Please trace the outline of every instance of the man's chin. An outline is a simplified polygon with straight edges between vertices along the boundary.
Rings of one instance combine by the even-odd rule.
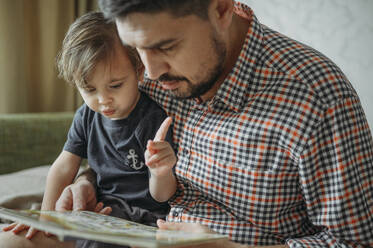
[[[190,94],[181,92],[180,91],[179,89],[174,89],[176,90],[168,90],[169,94],[174,98],[178,100],[192,99],[193,98]]]

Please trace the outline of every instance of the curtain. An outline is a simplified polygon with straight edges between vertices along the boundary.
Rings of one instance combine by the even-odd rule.
[[[61,47],[63,38],[69,26],[76,18],[85,13],[97,9],[96,0],[0,0],[0,113],[44,112],[74,111],[83,102],[75,88],[57,77],[57,71],[55,63],[55,58]]]

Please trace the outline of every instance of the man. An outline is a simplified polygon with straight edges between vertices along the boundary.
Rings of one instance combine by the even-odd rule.
[[[198,223],[216,232],[228,235],[232,243],[224,245],[233,247],[239,243],[252,246],[285,245],[290,247],[363,246],[373,246],[373,155],[371,134],[357,95],[339,68],[319,52],[286,37],[260,24],[248,7],[230,0],[174,1],[133,1],[99,0],[100,6],[105,15],[116,23],[119,35],[123,44],[137,49],[146,68],[147,79],[140,87],[160,104],[174,120],[174,140],[178,147],[178,161],[175,171],[179,182],[177,194],[170,200],[171,210],[167,220],[178,224],[159,223],[159,227],[186,229],[192,223]]]
[[[178,148],[178,160],[175,170],[178,181],[177,193],[170,199],[171,209],[167,223],[159,222],[159,228],[218,232],[229,236],[229,242],[208,245],[205,247],[356,247],[373,246],[373,222],[372,218],[373,200],[373,141],[358,96],[339,68],[321,54],[260,24],[247,6],[229,0],[161,1],[136,1],[100,0],[100,6],[106,16],[116,22],[119,34],[124,45],[136,47],[146,68],[147,80],[140,87],[160,104],[174,120],[174,141]],[[85,195],[92,195],[93,187],[82,176],[78,183],[70,186],[60,199],[59,208],[72,207],[81,208],[85,201]],[[83,194],[83,189],[91,193]]]

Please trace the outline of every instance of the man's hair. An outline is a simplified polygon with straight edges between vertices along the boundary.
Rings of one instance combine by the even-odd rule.
[[[205,20],[209,19],[208,18],[208,8],[210,4],[211,0],[98,0],[99,6],[101,10],[104,14],[107,19],[113,20],[116,18],[120,18],[132,13],[153,13],[166,12],[176,17],[182,17],[190,15],[195,15]]]
[[[87,82],[87,78],[95,67],[100,61],[107,60],[111,56],[115,56],[115,42],[120,42],[117,32],[115,24],[107,21],[102,12],[90,12],[78,18],[69,28],[63,41],[62,48],[56,59],[57,66],[59,71],[59,76],[67,81],[67,82],[80,87],[86,86]],[[136,72],[141,64],[138,54],[135,49],[131,48],[127,48],[126,50],[130,60]]]

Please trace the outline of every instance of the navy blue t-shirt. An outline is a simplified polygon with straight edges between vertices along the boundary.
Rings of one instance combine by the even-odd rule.
[[[98,113],[91,110],[88,106],[84,104],[77,110],[71,127],[68,134],[68,138],[64,146],[64,150],[72,153],[83,158],[87,158],[89,166],[97,173],[97,199],[105,201],[106,197],[120,198],[130,205],[157,212],[166,212],[169,208],[168,204],[155,201],[150,195],[148,186],[149,174],[147,167],[144,163],[144,153],[146,149],[147,140],[154,138],[156,132],[167,115],[156,103],[142,92],[140,98],[134,109],[127,118],[119,120],[111,120]],[[170,128],[166,140],[172,144]]]

